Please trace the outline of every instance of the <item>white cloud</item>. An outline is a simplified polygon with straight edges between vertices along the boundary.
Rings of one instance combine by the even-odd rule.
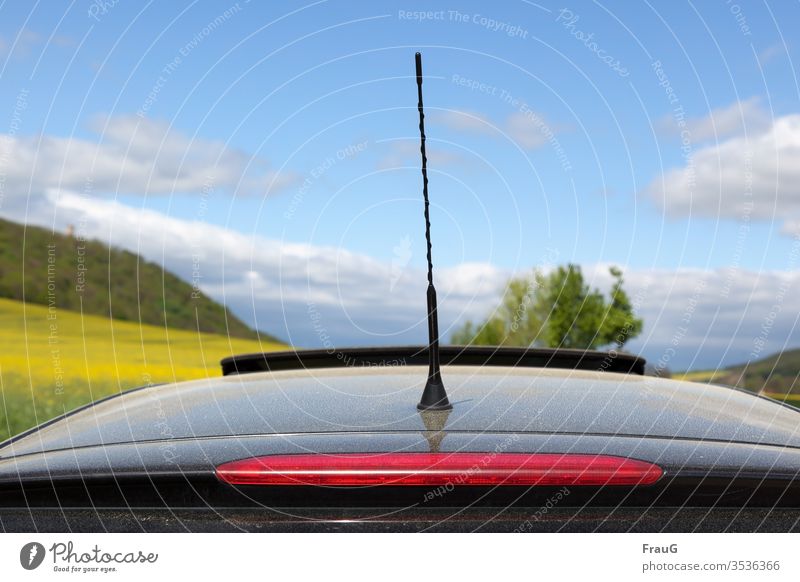
[[[129,115],[111,117],[97,116],[90,124],[90,128],[97,136],[96,141],[74,138],[55,137],[46,135],[23,137],[0,133],[0,174],[4,176],[4,191],[7,196],[25,197],[28,192],[39,192],[52,188],[80,191],[90,190],[96,192],[142,194],[166,194],[174,192],[196,193],[211,188],[221,188],[242,193],[263,195],[279,191],[295,182],[296,178],[291,172],[277,174],[269,168],[264,160],[227,146],[222,141],[190,137],[160,121]]]
[[[310,313],[312,308],[321,315],[319,322],[339,345],[358,343],[397,343],[422,342],[425,335],[425,290],[427,281],[424,271],[408,267],[400,273],[389,264],[343,249],[283,241],[248,235],[205,223],[174,218],[155,211],[132,208],[121,204],[61,190],[34,199],[29,209],[20,208],[10,217],[65,231],[67,225],[78,225],[78,234],[138,253],[148,260],[156,262],[188,281],[199,271],[202,290],[224,302],[245,320],[268,332],[287,338],[299,345],[319,345],[319,337]],[[467,314],[473,318],[490,310],[505,276],[502,270],[488,265],[466,264],[438,270],[443,334],[448,335],[448,324]]]
[[[64,191],[51,193],[34,201],[29,214],[30,221],[64,230],[68,224],[78,225],[80,233],[137,253],[188,280],[199,270],[202,290],[225,304],[246,321],[303,347],[321,346],[327,337],[335,346],[425,343],[427,330],[425,319],[425,272],[408,266],[400,274],[387,263],[342,249],[250,236],[206,223],[189,221]],[[650,270],[625,268],[626,287],[637,310],[646,322],[643,334],[629,344],[629,348],[674,371],[689,367],[706,368],[760,358],[785,347],[800,345],[796,319],[800,311],[800,272],[690,269]],[[442,337],[447,342],[455,326],[466,319],[481,320],[499,304],[504,283],[513,272],[486,263],[466,263],[436,270]],[[583,266],[589,283],[606,291],[611,283],[606,264]],[[25,219],[24,213],[11,218]]]
[[[649,271],[626,271],[627,286],[632,297],[640,297],[641,306],[638,310],[645,322],[645,330],[641,337],[631,342],[630,347],[635,351],[642,350],[653,365],[663,360],[666,367],[672,370],[712,368],[759,359],[785,348],[800,346],[800,332],[797,328],[797,318],[800,313],[800,271],[767,271],[757,272],[741,269],[718,269],[710,271],[695,269]]]
[[[0,56],[4,56],[8,55],[19,58],[23,58],[29,56],[34,48],[41,43],[43,39],[42,35],[29,29],[22,29],[12,36],[0,36]]]
[[[800,220],[788,220],[783,223],[781,230],[781,234],[792,237],[800,238]]]
[[[409,164],[418,165],[420,160],[420,145],[418,140],[393,140],[388,142],[388,147],[386,152],[377,164],[378,169],[389,169],[407,166]],[[431,167],[441,167],[453,165],[465,165],[469,162],[464,156],[457,152],[446,149],[444,145],[439,142],[434,143],[429,140],[426,144],[426,153],[428,161]]]
[[[510,114],[503,122],[495,123],[485,116],[474,112],[452,110],[436,114],[434,118],[436,122],[455,131],[497,137],[505,135],[524,149],[532,150],[542,147],[556,135],[561,132],[562,128],[551,126],[544,117],[528,109]]]
[[[674,135],[680,135],[682,131],[688,131],[691,141],[698,142],[713,140],[718,140],[736,135],[748,134],[752,135],[761,133],[769,127],[770,115],[762,108],[760,98],[755,97],[742,101],[736,102],[728,106],[712,110],[708,115],[700,118],[686,118],[684,127],[679,127],[673,114],[661,120],[660,125],[665,132]]]
[[[75,46],[76,42],[74,38],[62,35],[55,35],[48,39],[43,35],[35,31],[25,28],[12,35],[4,36],[0,34],[0,57],[10,56],[19,59],[24,59],[32,55],[35,48],[48,41],[57,49],[63,49]]]
[[[544,145],[556,134],[547,124],[544,119],[533,114],[529,114],[518,112],[508,117],[505,125],[506,131],[514,141],[524,148],[531,150],[536,149]]]
[[[757,57],[758,61],[762,66],[772,61],[781,57],[785,57],[789,55],[789,45],[782,42],[779,42],[759,51]]]
[[[500,128],[491,122],[487,117],[472,111],[468,111],[448,110],[450,111],[438,112],[433,115],[435,122],[455,131],[491,135],[495,134]]]
[[[800,217],[800,113],[777,118],[769,129],[755,136],[731,138],[721,143],[697,150],[684,168],[670,170],[647,187],[646,192],[669,216],[694,216],[730,218],[740,220],[744,217],[763,220],[789,220]]]

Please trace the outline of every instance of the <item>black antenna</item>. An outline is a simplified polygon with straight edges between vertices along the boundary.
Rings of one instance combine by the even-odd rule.
[[[426,230],[428,277],[427,298],[429,342],[429,373],[422,397],[417,407],[421,410],[449,410],[453,407],[449,402],[441,377],[439,351],[438,312],[437,305],[436,292],[433,281],[433,274],[430,227],[427,167],[425,142],[423,102],[422,93],[422,70],[421,55],[418,51],[415,56],[416,68],[416,78],[418,93],[419,131],[420,130],[424,207]]]

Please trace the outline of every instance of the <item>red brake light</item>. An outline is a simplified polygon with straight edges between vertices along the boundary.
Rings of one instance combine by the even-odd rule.
[[[656,465],[642,461],[613,456],[577,454],[433,453],[348,454],[334,455],[310,454],[264,456],[229,462],[217,467],[216,474],[222,481],[235,485],[273,485],[366,486],[377,485],[410,486],[468,485],[477,486],[563,486],[646,485],[656,482],[664,472]]]

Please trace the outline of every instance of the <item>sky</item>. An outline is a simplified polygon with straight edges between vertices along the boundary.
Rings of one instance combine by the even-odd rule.
[[[425,343],[425,254],[413,53],[422,51],[434,262],[444,338],[467,319],[481,320],[497,307],[507,278],[568,263],[580,265],[592,286],[609,289],[609,266],[620,266],[645,331],[625,347],[675,371],[732,365],[800,344],[800,91],[795,64],[800,5],[783,2],[479,2],[133,2],[124,0],[0,3],[0,216],[64,232],[71,224],[79,234],[129,249],[193,282],[248,323],[295,345],[309,347]]]

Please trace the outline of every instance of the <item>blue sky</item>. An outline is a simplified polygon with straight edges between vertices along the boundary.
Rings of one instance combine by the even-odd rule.
[[[423,342],[423,303],[415,277],[424,267],[413,52],[423,51],[437,279],[451,276],[452,312],[444,310],[446,327],[491,311],[506,276],[555,263],[580,263],[602,287],[607,264],[622,265],[634,290],[640,290],[648,328],[630,347],[657,361],[680,335],[673,368],[731,364],[755,355],[764,321],[779,303],[778,323],[769,328],[767,348],[800,345],[783,279],[794,285],[793,236],[799,231],[800,199],[793,178],[800,132],[794,30],[800,10],[795,3],[726,2],[421,2],[141,3],[99,1],[0,4],[0,136],[6,135],[0,215],[59,228],[76,223],[88,234],[137,251],[189,278],[192,254],[203,254],[203,288],[260,328],[305,345],[321,345],[328,334],[338,344]],[[678,322],[693,304],[697,280],[705,280],[686,335]],[[312,304],[324,313],[325,335],[309,314]]]

